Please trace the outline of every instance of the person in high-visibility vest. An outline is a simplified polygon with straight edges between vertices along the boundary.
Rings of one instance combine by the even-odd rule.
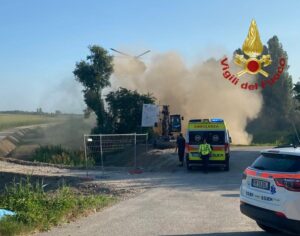
[[[211,154],[212,150],[211,145],[206,142],[206,139],[204,139],[202,143],[199,146],[199,152],[201,159],[202,157],[203,165],[203,169],[204,173],[207,173],[208,171],[208,164],[209,158]]]

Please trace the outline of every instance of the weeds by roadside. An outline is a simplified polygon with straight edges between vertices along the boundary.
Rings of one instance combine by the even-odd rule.
[[[83,151],[78,151],[70,150],[66,149],[59,145],[51,145],[47,146],[42,146],[35,150],[31,160],[35,161],[54,164],[60,164],[74,166],[85,166],[86,164],[85,156]],[[94,160],[89,159],[87,164],[90,166],[94,165]]]
[[[63,186],[51,193],[44,191],[44,187],[42,182],[31,183],[29,178],[26,180],[22,180],[18,183],[14,182],[10,185],[6,187],[4,192],[0,196],[0,208],[8,209],[12,211],[16,212],[16,216],[6,216],[4,219],[0,220],[0,235],[10,236],[33,231],[34,230],[47,230],[52,226],[73,219],[82,214],[90,210],[99,209],[111,203],[115,199],[111,197],[102,195],[90,195],[86,196],[82,195],[76,195],[70,188]]]

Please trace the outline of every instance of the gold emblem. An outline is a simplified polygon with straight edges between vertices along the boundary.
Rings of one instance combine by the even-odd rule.
[[[235,57],[235,63],[240,66],[243,67],[243,70],[237,73],[238,78],[246,73],[252,74],[253,75],[259,73],[268,78],[269,74],[261,68],[269,66],[272,62],[271,58],[269,54],[265,55],[262,55],[263,51],[263,45],[261,41],[255,20],[252,20],[247,37],[244,42],[242,47],[242,51],[249,57],[247,58],[246,58],[242,55],[236,54]]]

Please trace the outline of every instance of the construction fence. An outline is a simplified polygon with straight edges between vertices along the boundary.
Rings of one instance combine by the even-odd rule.
[[[92,165],[101,166],[103,171],[107,167],[127,167],[138,168],[139,164],[139,157],[144,154],[148,152],[148,134],[139,134],[134,133],[130,134],[102,134],[84,135],[84,144],[86,164],[86,168]]]

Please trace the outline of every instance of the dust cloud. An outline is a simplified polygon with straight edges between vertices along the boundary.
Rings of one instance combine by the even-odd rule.
[[[184,124],[185,127],[189,119],[198,118],[210,118],[217,117],[225,119],[234,144],[249,144],[253,137],[247,133],[245,129],[248,121],[257,117],[262,105],[262,99],[260,91],[247,91],[240,88],[240,84],[234,85],[222,77],[222,69],[219,60],[211,59],[204,62],[194,64],[193,66],[188,67],[179,54],[175,52],[170,52],[163,54],[158,54],[152,57],[150,61],[145,64],[137,59],[131,58],[127,59],[121,58],[114,58],[114,67],[115,71],[112,80],[112,88],[125,87],[143,93],[151,93],[157,98],[159,105],[169,104],[171,113],[177,113],[183,115],[185,119]],[[236,68],[231,64],[230,71],[235,72]],[[249,81],[243,75],[242,82]]]
[[[85,107],[84,99],[82,92],[83,87],[72,77],[67,77],[69,78],[64,78],[61,82],[53,86],[47,87],[43,93],[43,95],[40,99],[39,103],[39,107],[43,108],[46,108],[45,111],[50,112],[54,112],[57,110],[61,111],[65,113],[77,114],[81,114]]]
[[[61,145],[62,147],[74,150],[84,150],[83,142],[83,138],[84,134],[89,134],[92,128],[96,127],[96,117],[93,113],[89,118],[84,118],[83,115],[70,115],[66,116],[60,123],[44,128],[39,129],[39,135],[37,138],[36,142],[41,145]]]

